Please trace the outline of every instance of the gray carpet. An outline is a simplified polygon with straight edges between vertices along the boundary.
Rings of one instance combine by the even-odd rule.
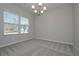
[[[30,40],[19,43],[12,45],[6,47],[0,48],[0,55],[3,56],[73,56],[73,52],[72,49],[73,49],[71,45],[64,44],[53,42],[48,41],[44,40],[40,40],[32,39],[34,40]]]

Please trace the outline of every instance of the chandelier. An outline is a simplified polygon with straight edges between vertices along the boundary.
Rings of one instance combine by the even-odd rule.
[[[38,15],[42,15],[44,12],[45,10],[46,12],[46,6],[43,6],[42,3],[39,3],[35,5],[32,5],[32,9],[34,13]]]

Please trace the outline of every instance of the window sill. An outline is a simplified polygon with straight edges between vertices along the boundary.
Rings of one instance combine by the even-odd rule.
[[[15,33],[17,34],[3,34],[3,36],[15,35],[26,35],[30,33],[19,33],[21,34]]]

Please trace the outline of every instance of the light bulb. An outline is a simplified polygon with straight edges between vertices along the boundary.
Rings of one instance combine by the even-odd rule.
[[[35,13],[37,13],[37,10],[34,10]]]
[[[42,3],[37,4],[40,6],[42,6]]]
[[[46,7],[43,7],[43,10],[46,10]]]
[[[32,9],[35,9],[35,5],[32,5]]]
[[[41,10],[41,13],[43,13],[43,10]]]

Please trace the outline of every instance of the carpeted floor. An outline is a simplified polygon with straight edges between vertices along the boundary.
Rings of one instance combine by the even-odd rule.
[[[73,54],[73,50],[71,49],[73,49],[71,45],[63,44],[49,41],[43,40],[37,40],[39,39],[35,40],[37,39],[34,39],[30,40],[19,43],[12,45],[6,47],[0,48],[0,55],[3,56],[71,56],[75,55]]]

